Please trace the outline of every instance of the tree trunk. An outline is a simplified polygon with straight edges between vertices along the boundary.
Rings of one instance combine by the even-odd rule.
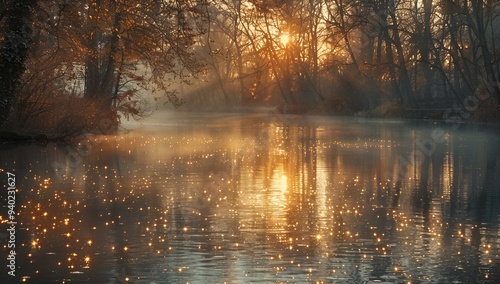
[[[103,29],[98,21],[101,7],[104,4],[100,1],[96,1],[95,5],[91,5],[89,9],[90,37],[88,43],[88,49],[86,63],[85,92],[84,96],[89,99],[94,100],[99,104],[101,111],[109,111],[113,104],[113,98],[117,91],[113,89],[120,84],[115,81],[117,80],[116,73],[117,63],[115,58],[119,55],[120,51],[119,46],[119,33],[121,26],[121,13],[116,0],[111,0],[107,8],[107,13],[111,13],[113,21],[110,34],[106,36],[103,33]]]
[[[20,79],[25,70],[24,64],[28,54],[31,37],[32,10],[38,1],[34,0],[25,1],[11,0],[7,5],[5,29],[3,33],[4,38],[0,45],[0,122],[0,126],[4,125],[9,116],[19,92]]]
[[[88,19],[87,20],[89,23],[89,32],[88,30],[89,38],[87,44],[86,60],[85,65],[85,86],[84,97],[90,99],[94,99],[99,97],[99,79],[100,75],[99,68],[99,41],[101,40],[102,34],[97,22],[100,3],[100,1],[96,1],[95,5],[89,5]]]
[[[101,94],[104,98],[105,103],[104,107],[111,107],[112,105],[113,94],[119,90],[114,91],[113,88],[117,79],[115,76],[116,63],[115,56],[117,56],[119,51],[119,41],[118,34],[121,27],[121,15],[118,9],[116,0],[111,0],[110,11],[114,13],[114,19],[112,28],[112,32],[109,41],[109,45],[110,45],[105,64],[106,64],[100,83],[99,94]]]
[[[433,6],[432,0],[424,0],[424,32],[421,44],[421,58],[423,65],[425,81],[426,81],[424,89],[424,99],[426,104],[432,104],[432,97],[433,75],[433,71],[431,67],[431,50],[433,47],[433,41],[431,29],[431,22],[432,4]]]
[[[492,83],[490,87],[492,94],[495,98],[500,105],[500,90],[497,83],[497,78],[494,70],[489,48],[488,47],[488,42],[486,38],[485,20],[484,15],[483,0],[473,0],[472,2],[477,28],[477,35],[482,55],[483,62],[488,82]]]
[[[244,99],[245,90],[244,77],[243,58],[243,54],[240,41],[239,42],[241,32],[239,27],[241,19],[241,1],[236,2],[236,10],[237,14],[235,16],[234,22],[233,39],[235,44],[237,55],[237,70],[238,74],[239,92],[239,98],[237,98],[237,104],[243,105]]]
[[[389,0],[389,13],[393,23],[392,27],[393,31],[393,41],[397,52],[399,69],[399,79],[400,79],[402,95],[405,100],[412,108],[416,108],[416,103],[414,94],[408,72],[406,66],[406,61],[404,57],[403,49],[401,41],[399,34],[398,22],[395,13],[395,5],[394,0]]]

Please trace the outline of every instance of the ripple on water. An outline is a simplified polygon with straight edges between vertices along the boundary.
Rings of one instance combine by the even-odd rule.
[[[448,142],[438,145],[430,157],[415,162],[410,155],[421,140],[429,138],[435,127],[407,123],[362,123],[345,119],[311,118],[283,125],[282,121],[263,116],[205,116],[180,117],[167,123],[158,121],[114,137],[97,137],[88,153],[76,160],[68,158],[68,148],[61,145],[24,145],[12,150],[0,150],[1,166],[4,170],[16,167],[17,174],[22,176],[19,193],[19,256],[24,281],[36,283],[64,281],[102,283],[170,283],[179,282],[202,283],[257,283],[262,282],[331,283],[497,283],[500,278],[500,194],[496,188],[500,174],[499,134],[482,129],[446,129]],[[54,161],[64,166],[52,171]]]

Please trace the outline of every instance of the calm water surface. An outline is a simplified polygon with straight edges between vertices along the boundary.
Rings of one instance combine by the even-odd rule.
[[[117,136],[89,136],[76,148],[63,145],[1,145],[0,164],[3,187],[6,183],[6,170],[15,173],[17,181],[16,275],[24,282],[35,283],[281,283],[500,283],[500,130],[494,127],[437,124],[430,122],[377,121],[333,118],[260,115],[173,115],[163,114],[139,124],[130,124]],[[2,261],[6,263],[7,207],[3,206],[1,212]],[[2,266],[0,283],[15,283]],[[6,190],[4,186],[1,194],[2,206],[6,204]]]

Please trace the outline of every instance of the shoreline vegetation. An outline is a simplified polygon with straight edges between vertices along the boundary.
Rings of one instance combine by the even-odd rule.
[[[75,138],[89,134],[111,134],[116,132],[120,125],[119,119],[117,111],[104,106],[103,101],[57,96],[45,100],[43,104],[37,102],[33,103],[26,101],[22,107],[19,103],[16,105],[7,121],[0,128],[0,141],[5,142],[28,142],[30,141],[43,143],[50,142],[71,143]]]
[[[314,114],[376,118],[434,119],[452,123],[481,122],[500,123],[500,1],[435,0],[415,1],[371,0],[322,1],[318,0],[268,1],[200,1],[176,0],[161,2],[156,1],[86,0],[69,2],[60,0],[6,0],[0,7],[0,140],[21,141],[35,140],[69,141],[87,133],[115,133],[123,120],[145,118],[155,109],[174,107],[179,111],[216,112],[255,111],[260,108],[269,108],[281,114]]]

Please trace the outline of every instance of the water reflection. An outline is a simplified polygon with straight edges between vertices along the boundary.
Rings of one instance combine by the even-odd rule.
[[[2,169],[15,171],[18,176],[18,275],[28,282],[152,283],[190,282],[199,283],[298,282],[373,283],[383,281],[393,283],[494,283],[500,279],[500,246],[499,135],[489,128],[465,127],[455,130],[445,125],[329,119],[320,117],[286,121],[266,116],[186,116],[169,118],[168,123],[152,123],[114,137],[90,137],[84,152],[74,156],[75,151],[63,145],[28,145],[5,148],[0,152]],[[425,155],[417,155],[423,141],[431,136],[434,129],[444,129],[445,139]],[[0,214],[6,220],[5,207]],[[10,279],[2,272],[2,280]]]

